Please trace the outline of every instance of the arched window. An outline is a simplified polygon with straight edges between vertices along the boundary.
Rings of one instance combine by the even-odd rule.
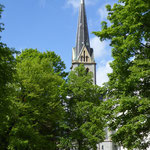
[[[102,150],[104,150],[104,146],[102,144]]]

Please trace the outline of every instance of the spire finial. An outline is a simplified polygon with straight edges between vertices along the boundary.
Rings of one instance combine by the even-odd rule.
[[[85,3],[84,2],[84,0],[81,0],[81,4]]]

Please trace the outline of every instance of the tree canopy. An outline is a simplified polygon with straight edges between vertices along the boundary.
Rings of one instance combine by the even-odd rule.
[[[59,140],[60,135],[59,124],[62,121],[64,109],[61,100],[61,86],[63,85],[64,81],[58,73],[61,72],[55,72],[54,67],[57,67],[57,64],[53,65],[53,61],[58,56],[52,52],[54,57],[48,58],[50,57],[42,57],[42,55],[47,55],[42,53],[37,50],[31,49],[29,50],[27,49],[21,53],[17,58],[16,72],[15,77],[15,81],[13,85],[15,92],[14,98],[15,98],[14,102],[16,109],[16,113],[12,121],[11,125],[11,130],[9,134],[9,142],[8,147],[11,149],[35,149],[39,150],[44,149],[50,149],[54,150],[57,148],[57,144]],[[51,52],[46,52],[49,54]],[[64,68],[59,68],[62,70]]]
[[[66,69],[66,67],[64,63],[61,59],[60,56],[56,55],[55,52],[51,51],[47,51],[42,53],[36,49],[27,49],[23,50],[22,54],[17,58],[19,62],[20,61],[21,61],[25,59],[34,59],[36,57],[40,58],[38,59],[42,59],[44,58],[48,60],[49,62],[50,60],[51,65],[54,70],[54,72],[63,77],[66,77],[68,73],[67,74],[64,70]]]
[[[13,104],[11,96],[12,94],[12,89],[10,85],[11,84],[13,83],[13,76],[15,73],[15,59],[14,55],[16,52],[15,50],[10,48],[0,40],[0,115],[0,146],[1,144],[0,148],[3,149],[4,149],[8,142],[8,138],[9,132],[7,132],[8,126],[10,125],[8,125],[12,117],[13,108]],[[0,5],[0,20],[2,15],[2,14],[4,6],[2,5]],[[1,33],[4,29],[4,24],[2,23],[0,23],[0,31]]]
[[[107,98],[111,100],[106,101],[106,108],[112,110],[108,113],[110,125],[109,125],[112,130],[117,129],[116,133],[112,136],[114,141],[125,147],[129,149],[137,148],[142,149],[146,149],[150,144],[148,137],[150,133],[150,115],[150,75],[150,42],[149,44],[150,36],[150,1],[140,0],[120,0],[112,7],[109,5],[106,6],[108,13],[107,19],[111,22],[109,26],[107,22],[102,21],[102,30],[98,32],[94,32],[102,41],[108,39],[111,41],[112,51],[112,55],[114,59],[110,65],[113,70],[113,72],[109,74],[109,81],[107,85]]]
[[[70,149],[87,150],[92,149],[96,150],[96,144],[104,140],[105,134],[104,132],[105,122],[103,115],[103,112],[100,107],[102,100],[100,99],[102,92],[100,88],[96,85],[93,85],[92,74],[91,72],[87,73],[85,67],[84,69],[84,65],[80,65],[80,66],[75,68],[75,70],[70,72],[66,86],[67,98],[65,101],[66,110],[64,130],[64,136],[62,137],[61,144],[62,144],[61,148],[68,149],[66,148]]]

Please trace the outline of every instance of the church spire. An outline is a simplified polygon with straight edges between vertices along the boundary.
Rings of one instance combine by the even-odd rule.
[[[76,57],[78,57],[78,56],[81,51],[83,46],[87,46],[86,47],[89,52],[89,54],[91,54],[90,49],[90,44],[89,39],[88,28],[86,15],[85,6],[84,0],[81,0],[80,7],[79,15],[78,24],[77,34],[76,45]]]
[[[90,46],[88,30],[87,19],[86,17],[85,4],[84,0],[80,0],[80,8],[78,22],[77,36],[76,43],[76,47],[72,49],[72,64],[71,69],[73,70],[81,64],[83,64],[86,69],[87,72],[92,72],[93,74],[93,84],[96,84],[96,64],[94,58],[94,52],[92,48]]]

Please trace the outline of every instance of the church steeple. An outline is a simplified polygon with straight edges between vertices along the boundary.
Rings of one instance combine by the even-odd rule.
[[[84,45],[86,47],[89,53],[90,54],[91,54],[90,50],[90,46],[89,37],[88,30],[87,19],[86,15],[85,4],[84,0],[81,0],[80,4],[80,8],[78,22],[77,36],[76,43],[76,56],[77,58],[80,53]]]
[[[81,0],[80,3],[80,8],[78,21],[77,36],[76,43],[76,47],[72,49],[72,64],[71,69],[73,70],[81,64],[84,64],[85,69],[86,67],[87,72],[92,72],[93,74],[93,84],[96,84],[96,64],[94,58],[94,54],[93,50],[90,46],[89,36],[88,31],[87,19],[86,17],[85,4],[84,0]]]

